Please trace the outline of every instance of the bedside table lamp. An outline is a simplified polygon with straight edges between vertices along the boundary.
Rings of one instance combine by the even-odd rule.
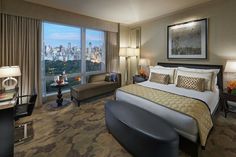
[[[146,75],[146,69],[150,64],[150,60],[145,58],[140,58],[139,62],[140,68],[141,66],[140,71],[140,75],[144,77],[145,79]]]
[[[13,77],[21,76],[21,72],[19,66],[2,66],[4,67],[0,67],[0,78],[7,78],[3,80],[2,85],[5,89],[6,90],[14,89],[16,87],[17,83],[17,79]],[[11,80],[12,81],[12,85],[8,85],[7,82]]]
[[[224,72],[236,73],[236,60],[228,60],[226,63],[225,69]]]
[[[224,72],[229,73],[236,73],[236,60],[228,60],[226,63],[226,64]],[[234,94],[236,91],[236,80],[231,80],[227,82],[227,89],[229,93],[233,92]]]

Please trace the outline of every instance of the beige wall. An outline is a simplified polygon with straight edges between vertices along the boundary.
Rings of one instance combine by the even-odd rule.
[[[226,59],[236,59],[236,0],[215,0],[212,2],[206,3],[193,8],[188,9],[165,17],[141,24],[141,57],[148,58],[151,60],[151,64],[154,65],[158,62],[180,62],[193,63],[216,64],[225,64]],[[167,26],[173,24],[201,18],[209,18],[209,25],[208,56],[207,60],[178,61],[172,60],[167,60]]]
[[[106,31],[117,32],[118,32],[118,24],[113,22],[106,21],[90,17],[69,12],[40,5],[24,1],[25,0],[0,0],[0,12],[2,12],[13,15],[29,17],[34,18],[55,22],[72,25],[85,27],[98,29]]]

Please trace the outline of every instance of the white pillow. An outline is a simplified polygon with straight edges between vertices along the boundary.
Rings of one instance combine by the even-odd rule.
[[[184,71],[177,69],[175,80],[175,84],[177,84],[177,80],[179,75],[189,77],[201,78],[205,79],[205,90],[211,91],[212,89],[212,80],[213,72],[196,72]]]
[[[174,83],[174,79],[175,69],[177,68],[173,68],[158,66],[153,66],[155,67],[150,66],[150,70],[149,79],[149,81],[151,77],[151,73],[153,73],[166,74],[170,76],[170,84],[173,84]]]
[[[212,91],[215,91],[217,87],[216,88],[217,82],[217,74],[219,73],[220,69],[198,69],[190,68],[182,67],[178,67],[178,69],[184,71],[197,72],[204,73],[213,72],[212,81]]]

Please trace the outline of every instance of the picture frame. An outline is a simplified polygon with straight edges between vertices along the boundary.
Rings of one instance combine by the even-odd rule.
[[[167,58],[170,59],[207,59],[208,47],[207,49],[208,37],[208,20],[209,19],[205,18],[203,19],[195,20],[182,23],[175,24],[173,25],[169,25],[167,28]]]

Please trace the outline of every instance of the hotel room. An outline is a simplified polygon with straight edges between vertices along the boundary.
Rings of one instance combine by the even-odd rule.
[[[236,0],[139,0],[121,1],[109,0],[93,1],[71,0],[66,1],[60,0],[0,0],[0,157],[140,157],[236,157],[236,26]]]

